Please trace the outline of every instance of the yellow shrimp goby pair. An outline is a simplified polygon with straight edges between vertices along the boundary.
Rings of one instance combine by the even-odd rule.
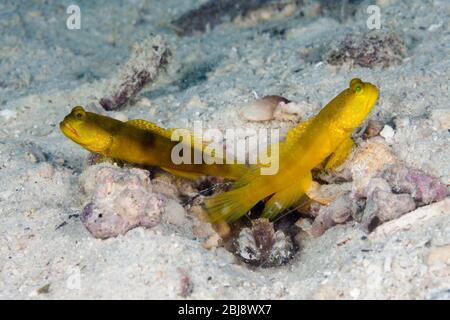
[[[349,87],[343,91],[324,107],[318,114],[290,130],[284,142],[279,142],[279,171],[274,175],[261,175],[258,165],[251,169],[242,177],[235,182],[235,186],[233,190],[212,197],[206,200],[206,206],[212,221],[235,221],[244,215],[260,201],[269,197],[262,214],[266,218],[273,218],[290,207],[298,205],[309,199],[315,200],[312,190],[312,177],[311,170],[321,164],[325,163],[325,169],[333,169],[339,165],[345,160],[353,145],[351,137],[352,131],[361,124],[374,106],[378,97],[378,88],[372,84],[356,78],[350,81]]]
[[[195,164],[192,160],[191,164],[184,163],[174,164],[171,157],[173,148],[180,142],[170,140],[174,129],[165,129],[145,120],[138,119],[124,122],[105,116],[85,111],[81,106],[75,106],[60,124],[60,128],[66,137],[90,151],[99,154],[104,157],[125,162],[159,167],[175,175],[191,179],[195,179],[202,176],[215,176],[233,179],[237,179],[248,170],[245,165],[237,164]],[[195,152],[203,152],[190,143],[188,144],[192,157]]]

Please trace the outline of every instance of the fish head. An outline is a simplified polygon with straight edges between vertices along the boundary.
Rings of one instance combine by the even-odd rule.
[[[109,148],[112,142],[112,136],[109,130],[102,123],[101,118],[108,118],[85,111],[83,107],[79,106],[75,106],[69,114],[60,123],[60,129],[65,136],[86,149],[92,152],[101,153]]]
[[[350,81],[349,87],[344,91],[342,107],[339,117],[340,117],[339,124],[344,130],[353,130],[361,124],[375,105],[379,95],[379,92],[377,87],[371,83],[365,82],[358,78],[355,78]]]

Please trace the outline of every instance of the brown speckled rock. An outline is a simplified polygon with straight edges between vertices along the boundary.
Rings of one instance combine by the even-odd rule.
[[[140,226],[147,227],[152,227],[158,224],[160,220],[160,216],[164,209],[164,205],[166,201],[165,197],[160,194],[153,191],[153,187],[147,172],[144,170],[133,168],[130,169],[122,168],[108,164],[100,164],[88,168],[82,175],[81,180],[85,192],[91,201],[84,208],[80,218],[84,225],[94,237],[104,239],[126,233],[130,229]]]

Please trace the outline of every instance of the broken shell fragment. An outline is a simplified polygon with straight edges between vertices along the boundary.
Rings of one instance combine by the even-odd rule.
[[[276,108],[274,112],[274,119],[280,121],[288,122],[292,122],[296,123],[300,121],[304,112],[305,106],[304,104],[300,104],[295,102],[283,103],[285,102],[280,102]]]
[[[380,134],[380,133],[383,129],[384,125],[383,122],[375,120],[369,120],[367,126],[363,135],[363,138],[367,140],[368,139],[372,138]]]
[[[271,96],[266,96],[255,100],[242,108],[241,112],[241,116],[250,121],[266,121],[274,119],[274,114],[275,110],[280,103],[288,104],[290,101],[283,97],[274,95],[269,95]]]

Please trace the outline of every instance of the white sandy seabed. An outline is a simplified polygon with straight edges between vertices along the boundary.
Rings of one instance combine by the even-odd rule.
[[[379,86],[382,95],[369,118],[387,122],[393,118],[407,118],[407,128],[396,129],[389,142],[396,155],[410,166],[424,170],[448,184],[450,179],[449,92],[450,58],[449,5],[447,1],[380,1],[383,29],[396,31],[405,41],[408,53],[401,63],[387,68],[335,67],[328,65],[322,58],[331,41],[347,33],[367,32],[365,6],[361,5],[354,16],[342,22],[325,16],[303,17],[294,14],[279,21],[268,20],[253,24],[227,23],[209,32],[187,37],[177,37],[170,28],[169,21],[199,4],[194,1],[171,1],[164,2],[134,1],[134,6],[120,4],[112,1],[80,4],[82,12],[82,30],[68,30],[65,26],[65,6],[51,0],[45,7],[25,2],[0,4],[0,281],[0,298],[64,299],[81,298],[135,298],[178,299],[188,276],[192,292],[189,299],[292,299],[315,298],[347,299],[358,298],[450,298],[450,199],[423,207],[381,227],[367,236],[354,221],[334,227],[318,238],[306,239],[293,260],[284,266],[273,268],[249,268],[223,248],[208,250],[203,248],[202,241],[183,229],[164,222],[151,229],[136,228],[121,236],[104,240],[93,238],[78,218],[86,200],[78,181],[88,152],[65,139],[57,125],[75,104],[92,105],[108,91],[108,79],[127,58],[132,44],[152,32],[164,35],[175,51],[167,77],[147,89],[134,104],[120,111],[129,118],[145,118],[169,127],[183,127],[195,120],[207,120],[210,127],[240,127],[248,124],[238,116],[238,108],[258,95],[279,94],[305,105],[304,117],[309,117],[346,86],[352,77],[358,76]],[[263,31],[275,26],[285,29],[282,36]],[[307,61],[302,52],[310,52],[317,57]]]

